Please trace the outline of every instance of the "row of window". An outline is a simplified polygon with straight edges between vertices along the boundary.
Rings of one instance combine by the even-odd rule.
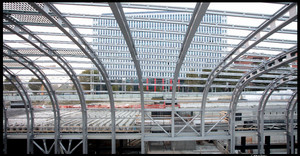
[[[202,58],[192,57],[195,56],[201,56],[208,57],[219,58],[221,57],[221,53],[215,53],[203,52],[189,51],[187,52],[187,56],[185,59],[189,61],[193,61],[191,60],[205,62],[206,60],[206,58]],[[139,58],[144,58],[157,59],[170,60],[174,60],[178,58],[178,52],[174,54],[176,55],[174,56],[168,55],[172,53],[168,53],[166,56],[165,53],[152,53],[148,54],[140,53],[138,55]],[[101,56],[110,57],[116,57],[129,58],[131,57],[130,53],[127,52],[123,53],[105,52],[101,52],[97,55]],[[218,60],[216,59],[210,59],[213,60]]]
[[[179,21],[190,21],[191,16],[192,14],[190,13],[186,14],[176,14],[172,13],[174,14],[140,14],[130,15],[126,14],[129,16],[145,18],[156,19],[163,19]],[[202,20],[204,21],[202,22],[217,23],[226,23],[227,21],[226,16],[215,15],[209,14],[205,14],[205,15]],[[112,26],[117,26],[116,21],[114,20],[106,19],[105,18],[105,22],[101,22],[104,21],[104,20],[99,20],[95,19],[94,22],[95,26],[97,23],[98,25],[106,23],[107,25]],[[151,25],[141,23],[144,26],[149,26]],[[130,22],[129,25],[131,24]]]
[[[224,50],[226,48],[223,46],[205,45],[193,44],[191,44],[189,48],[191,48],[188,50],[204,50],[215,51],[219,52]],[[157,47],[166,48],[177,48],[177,49],[181,48],[181,45],[167,42],[165,45],[167,46],[163,46],[155,44],[144,45],[134,44],[137,46],[146,46],[141,50],[138,52],[146,52],[148,51],[143,49],[153,49],[151,50],[147,50],[150,52],[154,52],[159,50],[160,49],[150,48],[146,48],[147,46],[152,47],[154,47],[159,48]],[[97,49],[101,51],[105,50],[120,51],[129,51],[127,46],[126,45],[120,46],[104,45],[106,46],[98,46],[98,48]],[[118,44],[116,43],[111,43],[114,44]],[[179,51],[177,50],[172,50],[175,51]],[[151,41],[150,43],[152,43]]]
[[[133,21],[129,21],[129,25],[130,29],[138,28],[139,29],[147,29],[165,31],[174,31],[182,33],[185,33],[187,30],[187,25],[178,24],[174,23],[165,23],[149,22]],[[203,33],[218,34],[222,34],[226,32],[225,29],[223,29],[219,27],[203,26],[199,26],[196,32],[197,33]],[[96,33],[104,35],[120,36],[121,34],[122,33],[118,30],[100,29],[96,29],[99,31]],[[114,27],[118,27],[118,25],[117,24],[113,25],[104,22],[103,24],[97,26],[105,26]],[[148,35],[146,32],[141,32],[141,33],[146,35],[140,37],[153,38],[157,38],[157,36]],[[134,38],[135,37],[137,37],[134,34],[135,30],[133,33]],[[101,19],[104,20],[108,20],[106,19]]]
[[[175,66],[167,66],[167,63],[165,62],[161,62],[149,61],[150,63],[148,64],[142,63],[146,61],[142,61],[141,69],[144,70],[154,70],[169,71],[173,71],[175,70]],[[105,65],[107,69],[126,69],[133,70],[135,69],[134,65],[128,64],[109,64],[109,62],[103,62]],[[200,67],[204,67],[206,64],[201,63],[197,62],[187,62],[189,63],[184,63],[181,71],[189,71],[190,66],[191,67],[195,67],[199,68]],[[216,61],[213,59],[206,59],[206,62],[211,62]],[[165,64],[166,65],[161,65],[161,64]]]
[[[169,70],[165,70],[161,69],[156,71],[158,72],[147,71],[143,71],[142,73],[143,77],[155,76],[156,77],[173,77],[173,73],[174,74],[172,71],[174,71],[174,68],[171,70],[171,68]],[[136,71],[129,71],[123,70],[125,71],[117,70],[111,70],[107,69],[109,77],[111,77],[113,79],[119,79],[119,77],[113,77],[118,75],[119,76],[136,76]],[[202,67],[211,68],[212,68],[215,66],[211,64],[203,64]],[[186,77],[186,73],[179,73],[179,77]],[[198,68],[196,68],[196,72],[198,72],[201,70]],[[190,68],[186,68],[185,71],[190,71]],[[166,71],[170,71],[172,72],[166,72]],[[160,72],[161,71],[163,72]]]

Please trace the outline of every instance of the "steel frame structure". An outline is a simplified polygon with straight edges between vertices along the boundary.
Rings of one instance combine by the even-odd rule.
[[[112,88],[110,83],[108,75],[102,63],[99,59],[97,55],[87,43],[86,41],[80,34],[72,25],[67,19],[62,16],[58,9],[56,9],[54,5],[50,3],[46,3],[43,9],[36,4],[34,3],[29,3],[31,6],[40,12],[46,17],[57,27],[67,36],[83,51],[86,56],[90,59],[100,72],[103,77],[104,80],[108,89],[108,91],[110,102],[111,110],[112,130],[112,154],[116,154],[116,150],[115,143],[116,145],[115,138],[115,118],[114,101],[112,92]],[[79,39],[78,41],[62,26],[62,22],[67,25],[71,32]],[[60,19],[57,21],[51,16],[49,14],[49,9]],[[84,150],[87,154],[87,150],[88,149]],[[85,48],[81,45],[82,43],[85,47]],[[86,147],[84,146],[84,148],[88,148]],[[86,135],[88,134],[83,134]]]
[[[68,75],[74,84],[75,88],[76,86],[77,92],[79,97],[82,110],[83,129],[83,153],[87,153],[87,142],[87,138],[86,134],[87,130],[86,131],[87,127],[86,125],[87,121],[86,106],[82,88],[78,79],[76,76],[76,74],[66,60],[62,57],[56,52],[51,49],[51,47],[44,42],[38,37],[32,34],[31,31],[24,26],[19,24],[16,19],[14,19],[8,15],[3,15],[3,18],[9,21],[16,26],[15,27],[14,29],[13,29],[5,25],[2,26],[4,27],[12,32],[29,43],[41,52],[50,58],[60,66]],[[29,37],[30,38],[27,38],[19,33],[20,29],[28,33]],[[32,37],[40,43],[40,46],[39,46],[32,42]]]
[[[3,43],[3,47],[7,49],[10,53],[13,53],[18,56],[19,59],[17,59],[5,52],[3,52],[3,55],[8,57],[21,64],[33,73],[42,83],[42,84],[45,88],[48,94],[49,95],[53,110],[54,115],[55,135],[54,148],[55,154],[58,154],[59,152],[58,147],[59,143],[58,145],[60,134],[60,113],[58,104],[58,100],[56,96],[55,92],[51,85],[51,83],[45,74],[33,61],[26,57],[22,56],[22,54],[13,49],[7,45]]]
[[[10,70],[4,65],[3,66],[3,76],[5,76],[17,90],[24,104],[25,111],[27,120],[27,154],[32,154],[33,152],[33,143],[34,133],[33,133],[34,117],[33,110],[31,100],[27,92],[20,79]],[[7,141],[7,132],[5,129],[4,134],[4,141]],[[4,153],[7,153],[7,146],[5,145],[3,151],[4,149]],[[7,120],[5,120],[5,128],[7,125]],[[5,118],[7,118],[6,113],[5,114]],[[4,144],[7,144],[7,142],[4,142]]]
[[[287,52],[283,52],[275,57],[260,65],[256,68],[244,75],[237,84],[235,89],[234,89],[230,103],[230,119],[229,126],[230,130],[228,132],[230,133],[231,137],[229,146],[230,148],[230,152],[234,154],[235,144],[235,114],[238,100],[242,91],[244,90],[245,86],[249,84],[252,80],[258,77],[264,73],[266,73],[281,66],[294,61],[297,59],[297,49],[298,48],[294,47]]]
[[[258,153],[261,154],[263,153],[264,145],[265,144],[264,139],[264,133],[263,135],[264,127],[264,116],[266,105],[269,99],[269,98],[275,90],[276,89],[281,85],[287,82],[297,79],[297,75],[295,76],[294,74],[296,73],[292,73],[290,74],[284,75],[276,79],[271,83],[267,86],[261,97],[258,107],[258,114],[257,118],[258,124],[257,122],[258,142]],[[283,80],[286,78],[288,78],[287,80]]]
[[[297,96],[298,91],[296,90],[295,90],[289,100],[286,109],[286,128],[287,146],[287,154],[295,154],[295,148],[294,131],[294,115],[296,104],[298,103]]]
[[[288,11],[293,10],[291,11],[295,11],[296,7],[295,9],[296,4],[294,3],[295,4],[290,4],[286,6],[285,6],[274,14],[271,19],[266,21],[260,25],[258,29],[248,35],[246,39],[239,43],[238,47],[234,48],[223,60],[223,61],[218,64],[210,74],[208,78],[208,81],[206,81],[205,88],[203,92],[203,96],[202,100],[201,109],[202,111],[201,116],[202,126],[201,124],[202,135],[204,135],[204,116],[207,97],[210,87],[213,81],[219,74],[221,72],[232,63],[239,57],[245,53],[253,47],[271,35],[279,30],[293,21],[297,18],[297,15],[293,14],[292,14],[290,18],[280,25],[276,27],[274,21],[283,15]],[[270,25],[272,29],[272,30],[263,36],[261,38],[261,36],[260,32]],[[249,44],[249,39],[256,37],[256,41],[250,45]],[[240,52],[240,49],[245,45],[246,45],[244,50]]]
[[[31,71],[41,82],[45,87],[50,99],[54,113],[55,129],[55,134],[45,134],[33,135],[33,115],[30,98],[19,79],[5,66],[5,70],[10,76],[3,74],[16,88],[26,106],[27,123],[27,153],[33,153],[33,144],[45,154],[49,154],[54,147],[54,154],[63,153],[70,154],[82,144],[83,154],[88,154],[88,139],[111,139],[111,153],[116,155],[116,139],[141,139],[141,153],[146,154],[145,143],[151,141],[227,140],[230,153],[235,153],[235,136],[241,132],[235,132],[235,114],[239,98],[245,88],[252,88],[247,86],[250,82],[265,83],[270,83],[263,94],[260,101],[257,118],[258,124],[258,151],[260,155],[264,142],[263,136],[264,118],[263,114],[266,104],[274,89],[296,89],[292,87],[280,87],[282,83],[295,84],[292,80],[298,79],[292,75],[297,72],[292,70],[290,75],[286,75],[274,80],[253,80],[258,77],[278,78],[275,76],[263,75],[297,59],[297,47],[290,48],[287,52],[284,48],[275,48],[255,46],[262,42],[294,44],[298,41],[283,39],[283,40],[267,38],[275,33],[292,34],[297,34],[297,31],[282,28],[297,20],[297,3],[287,3],[273,15],[246,13],[242,14],[234,11],[225,11],[207,10],[210,3],[197,3],[193,10],[189,8],[153,6],[149,5],[110,3],[106,4],[96,3],[72,3],[73,5],[100,6],[109,6],[112,11],[113,15],[102,16],[66,13],[61,12],[54,4],[72,4],[68,3],[27,3],[36,11],[15,11],[7,10],[3,11],[3,34],[13,34],[19,37],[24,41],[5,40],[3,54]],[[150,86],[166,86],[173,87],[170,100],[172,105],[171,109],[145,109],[144,103],[156,100],[145,100],[145,96],[141,62],[148,59],[139,58],[137,48],[144,47],[134,45],[134,40],[151,40],[133,37],[133,32],[142,31],[153,32],[151,29],[129,29],[128,21],[139,21],[173,23],[188,25],[187,32],[168,31],[171,35],[173,33],[185,35],[183,41],[168,40],[169,42],[180,43],[179,56],[174,55],[177,59],[172,62],[176,65],[173,78],[173,84],[146,84]],[[240,44],[214,43],[199,43],[210,45],[219,45],[233,48],[210,73],[205,85],[179,85],[189,87],[204,87],[201,108],[175,108],[175,102],[181,101],[175,99],[180,70],[191,44],[198,44],[191,41],[196,35],[205,36],[219,37],[230,39],[241,40]],[[98,43],[89,42],[84,38],[103,37],[109,37],[105,35],[92,35],[80,33],[77,29],[94,29],[94,26],[79,25],[73,24],[66,18],[95,18],[116,20],[119,26],[106,29],[121,30],[123,36],[114,38],[120,39],[124,38],[130,53],[130,58],[114,57],[118,59],[129,59],[133,61],[137,75],[138,83],[111,83],[100,56],[96,54],[97,50],[91,48],[92,45],[103,45]],[[105,84],[108,91],[99,91],[108,93],[111,115],[111,134],[96,134],[88,133],[87,126],[87,113],[85,92],[80,84],[94,84],[91,82],[85,83],[78,80],[77,76],[85,74],[76,74],[74,70],[83,68],[72,67],[69,63],[75,63],[64,58],[72,55],[57,52],[64,48],[49,47],[48,43],[74,44],[80,49],[75,49],[74,56],[87,57],[101,74],[88,74],[84,76],[102,76],[105,81],[96,84]],[[58,101],[56,94],[51,85],[56,84],[50,82],[47,75],[43,72],[44,67],[39,67],[36,62],[31,60],[26,56],[36,56],[31,54],[22,54],[19,50],[28,50],[33,48],[12,48],[7,45],[11,43],[28,43],[33,46],[35,51],[39,51],[61,67],[70,78],[75,87],[80,101],[82,117],[82,133],[70,135],[60,133],[60,123],[61,119]],[[128,136],[116,133],[115,100],[113,95],[112,86],[117,84],[138,85],[141,105],[141,133]],[[230,81],[239,82],[234,86],[230,84],[231,88],[235,88],[232,95],[229,108],[223,110],[228,112],[205,132],[205,112],[210,111],[206,104],[209,91],[215,81]],[[285,51],[280,54],[266,61],[253,61],[262,64],[244,74],[239,74],[243,77],[239,81],[220,78],[216,78],[220,75],[238,75],[229,73],[221,73],[231,66],[234,61],[247,61],[251,59],[242,59],[241,56],[252,55],[245,53],[253,49],[273,51]],[[123,8],[147,9],[193,13],[190,21],[176,21],[134,17],[126,17]],[[204,14],[211,14],[260,19],[267,20],[257,27],[226,24],[214,24],[201,22]],[[297,101],[297,91],[295,91],[289,100],[286,109],[286,122],[287,152],[294,153],[293,122],[293,116]],[[247,36],[209,34],[196,32],[200,22],[202,26],[221,27],[221,28],[253,31]],[[171,129],[170,133],[148,113],[153,111],[164,112],[171,112]],[[10,14],[36,15],[51,21],[43,23],[18,20]],[[26,26],[48,26],[57,28],[64,33],[50,33],[30,31]],[[147,118],[164,132],[154,134],[145,132],[145,118]],[[211,132],[215,127],[227,117],[229,117],[228,132]],[[49,35],[66,36],[72,41],[59,41],[43,40],[37,35]],[[194,111],[200,112],[188,121],[177,112]],[[183,123],[181,128],[176,134],[175,127],[175,119],[176,115]],[[200,129],[194,128],[191,124],[199,115],[201,120]],[[46,140],[54,138],[54,142],[48,150]],[[207,80],[204,78],[184,78],[184,80]],[[75,147],[71,148],[72,140],[79,140]],[[188,126],[193,132],[186,133],[182,131]],[[3,138],[7,140],[7,132],[5,127]],[[15,138],[24,137],[12,134],[8,137]],[[68,147],[63,145],[63,140],[69,141]],[[34,140],[42,140],[43,147]],[[2,109],[6,119],[6,108]],[[19,69],[19,67],[10,67],[10,69]],[[228,87],[229,85],[221,85],[218,87]],[[154,30],[161,34],[166,32]],[[249,64],[244,67],[255,67]],[[194,103],[200,100],[189,100]],[[281,21],[278,26],[275,21]],[[6,60],[4,62],[9,64],[11,62]],[[11,79],[18,79],[14,83]],[[156,70],[148,70],[152,73]],[[253,88],[264,88],[259,86]],[[218,108],[213,111],[220,111]],[[289,12],[289,16],[284,15]],[[163,47],[153,47],[158,49]],[[288,80],[282,80],[288,77]],[[102,57],[105,59],[110,57]]]

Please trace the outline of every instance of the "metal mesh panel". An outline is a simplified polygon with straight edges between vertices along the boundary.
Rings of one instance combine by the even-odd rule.
[[[10,10],[25,11],[32,11],[36,12],[37,11],[28,4],[29,3],[23,2],[13,2],[13,3],[11,2],[7,3],[9,2],[5,2],[4,4],[3,2],[3,10]]]

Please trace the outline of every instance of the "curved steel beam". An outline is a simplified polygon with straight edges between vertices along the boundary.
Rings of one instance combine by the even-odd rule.
[[[62,16],[60,12],[53,4],[49,3],[45,3],[44,9],[40,7],[34,3],[28,3],[37,10],[44,16],[47,18],[58,28],[76,44],[89,59],[90,59],[100,72],[106,84],[109,96],[110,101],[112,128],[111,127],[112,137],[112,154],[115,154],[116,150],[115,147],[116,143],[115,138],[116,140],[115,131],[115,114],[114,101],[112,89],[108,74],[107,73],[104,66],[100,60],[99,57],[90,46],[87,42],[80,34],[65,17]],[[49,9],[56,15],[61,22],[60,23],[55,20],[49,13]],[[70,32],[67,31],[62,25],[63,22],[70,30]],[[78,38],[78,42],[71,33],[71,32]],[[82,43],[85,47],[85,48],[81,45]]]
[[[187,53],[188,49],[197,30],[203,18],[210,3],[197,3],[195,7],[190,21],[189,26],[186,33],[178,58],[176,65],[174,76],[173,80],[174,80],[173,84],[172,97],[172,120],[171,129],[172,137],[174,137],[175,131],[175,118],[174,120],[175,114],[175,96],[177,85],[178,78],[181,67],[183,63],[183,61]]]
[[[68,75],[74,84],[76,88],[79,98],[81,106],[82,114],[83,143],[83,147],[87,146],[87,134],[86,136],[87,130],[87,115],[85,99],[84,95],[83,90],[77,77],[76,78],[76,74],[72,68],[70,64],[68,64],[67,60],[59,55],[56,51],[52,50],[52,48],[44,42],[43,41],[43,40],[36,36],[28,29],[24,26],[19,24],[17,20],[12,17],[8,15],[3,14],[3,18],[4,18],[10,22],[15,25],[15,29],[13,29],[5,25],[2,26],[7,29],[29,43],[41,52],[50,58],[60,66]],[[25,32],[29,34],[29,38],[27,38],[19,33],[20,29]],[[32,42],[31,38],[33,38],[40,43],[40,46],[39,46]],[[83,151],[84,153],[86,152],[87,154],[87,151]],[[85,149],[87,148],[82,148]]]
[[[42,83],[46,90],[48,94],[49,95],[53,110],[54,116],[54,123],[55,137],[54,142],[55,140],[54,148],[54,152],[55,154],[59,154],[58,143],[60,136],[60,113],[59,109],[58,100],[55,93],[54,89],[53,89],[50,81],[42,70],[31,60],[7,45],[3,43],[3,47],[7,49],[9,52],[14,54],[20,58],[18,59],[15,58],[11,55],[10,55],[4,51],[3,50],[3,55],[8,57],[21,64],[26,68],[32,72]]]
[[[25,89],[25,88],[22,84],[21,80],[10,70],[4,65],[3,66],[3,76],[4,76],[10,81],[12,85],[14,85],[18,92],[24,104],[27,121],[27,154],[33,154],[33,133],[34,117],[32,105],[31,100]],[[5,72],[8,74],[7,76],[5,73]]]
[[[278,89],[279,86],[287,82],[297,79],[297,74],[295,77],[294,74],[296,73],[290,73],[290,74],[282,76],[282,77],[276,79],[271,83],[267,86],[261,97],[258,107],[257,123],[258,129],[257,127],[258,139],[258,154],[262,154],[263,153],[264,145],[264,116],[265,108],[269,98],[276,89]],[[285,80],[283,80],[287,78],[289,79]]]
[[[285,6],[278,11],[273,15],[271,19],[264,22],[257,28],[257,30],[249,34],[246,38],[246,39],[239,43],[237,47],[232,50],[223,60],[223,61],[218,64],[213,70],[210,74],[204,88],[203,93],[201,109],[202,113],[201,114],[201,130],[204,131],[204,120],[204,116],[207,99],[208,93],[214,79],[227,67],[242,55],[258,44],[264,40],[293,21],[297,18],[297,14],[291,14],[290,18],[276,27],[275,22],[276,20],[287,12],[292,10],[292,12],[296,10],[296,3],[292,3]],[[261,31],[268,27],[269,26],[271,27],[271,31],[270,31],[263,36],[261,38]],[[249,46],[249,41],[255,37],[256,41],[250,45]],[[245,45],[245,49],[242,51],[239,50]]]
[[[287,134],[286,132],[287,142],[287,154],[295,154],[294,143],[295,143],[294,136],[294,126],[293,128],[294,120],[294,114],[295,108],[297,101],[297,96],[298,90],[294,91],[288,102],[288,104],[286,108],[286,128]]]
[[[136,58],[138,58],[134,43],[126,18],[124,12],[120,3],[108,3],[111,9],[118,24],[123,35],[131,55],[131,57],[134,63],[136,70],[138,78],[140,91],[141,101],[141,153],[144,154],[145,154],[145,150],[144,137],[145,136],[144,131],[144,122],[145,118],[144,103],[144,95],[142,77],[142,73],[139,60]]]
[[[234,89],[230,103],[230,110],[229,131],[228,131],[231,136],[230,142],[229,147],[230,145],[230,152],[234,154],[235,144],[235,119],[235,115],[237,104],[237,102],[241,93],[249,82],[261,75],[277,68],[286,64],[294,61],[297,60],[297,47],[293,47],[287,52],[283,52],[275,57],[270,59],[265,63],[263,63],[256,68],[244,75],[236,85],[236,88]]]

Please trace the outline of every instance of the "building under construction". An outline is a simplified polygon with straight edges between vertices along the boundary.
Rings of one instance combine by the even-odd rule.
[[[75,153],[90,154],[298,154],[297,123],[297,3],[288,2],[266,3],[175,3],[124,3],[54,2],[50,3],[18,2],[3,2],[3,133],[2,154],[71,154]]]

